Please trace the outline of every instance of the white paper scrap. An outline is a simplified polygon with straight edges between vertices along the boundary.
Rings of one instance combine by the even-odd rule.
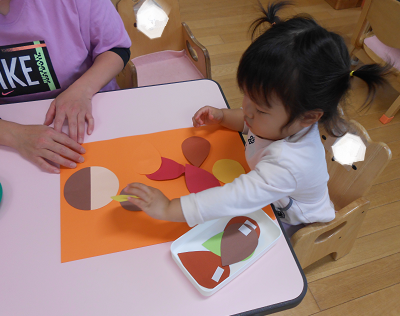
[[[251,229],[247,227],[247,226],[243,224],[240,228],[239,226],[239,231],[242,233],[246,236],[251,232]]]
[[[212,280],[216,281],[214,282],[219,282],[220,279],[224,271],[225,270],[220,267],[217,267],[216,272],[215,270],[213,277],[212,275]]]
[[[255,230],[257,227],[257,226],[253,224],[253,223],[248,220],[246,220],[244,224],[245,224],[251,227]]]

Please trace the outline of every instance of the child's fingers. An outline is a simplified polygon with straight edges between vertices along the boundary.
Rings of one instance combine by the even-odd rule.
[[[134,195],[138,197],[142,200],[148,203],[149,201],[149,197],[150,193],[149,189],[146,185],[139,183],[131,183],[125,188],[125,192],[129,195]],[[132,198],[135,200],[138,200],[136,199]]]

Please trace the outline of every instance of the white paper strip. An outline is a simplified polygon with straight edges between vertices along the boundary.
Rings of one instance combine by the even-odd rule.
[[[217,267],[216,272],[215,270],[213,277],[212,275],[212,280],[216,281],[214,282],[219,282],[220,279],[224,271],[225,270],[220,267]]]
[[[257,227],[257,226],[253,224],[253,223],[248,220],[246,220],[244,224],[245,224],[251,227],[255,230]]]
[[[245,235],[246,237],[251,231],[251,229],[247,227],[247,226],[243,224],[239,229],[239,231]]]

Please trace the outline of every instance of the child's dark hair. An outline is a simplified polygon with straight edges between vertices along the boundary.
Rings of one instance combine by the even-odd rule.
[[[282,7],[291,3],[287,1],[269,4],[267,10],[260,6],[264,16],[253,22],[253,38],[257,29],[266,22],[271,23],[271,27],[252,42],[241,58],[237,74],[238,84],[241,90],[246,92],[253,101],[263,102],[268,106],[269,96],[274,92],[283,103],[289,115],[287,126],[308,111],[320,109],[324,112],[320,120],[324,125],[327,132],[333,136],[340,136],[344,134],[346,125],[340,114],[338,107],[345,97],[350,87],[350,80],[352,76],[359,77],[367,83],[369,91],[365,106],[371,102],[376,92],[376,88],[386,82],[383,76],[389,71],[389,66],[382,67],[376,64],[363,66],[352,72],[349,53],[342,37],[321,27],[309,16],[296,16],[283,22],[276,14]]]

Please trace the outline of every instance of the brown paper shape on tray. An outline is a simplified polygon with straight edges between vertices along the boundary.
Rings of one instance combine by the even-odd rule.
[[[257,247],[258,243],[258,236],[254,229],[251,227],[241,223],[235,223],[226,227],[224,231],[221,242],[221,261],[223,266],[225,266],[239,262],[245,259],[251,255]],[[246,235],[239,230],[241,226],[245,226],[245,230],[248,229],[251,231]]]
[[[193,165],[199,168],[209,154],[210,150],[210,142],[204,138],[196,136],[192,136],[184,140],[182,144],[182,151],[186,159]]]
[[[194,251],[192,252],[179,253],[178,256],[181,261],[183,265],[190,274],[196,281],[200,285],[211,290],[230,276],[230,270],[229,266],[223,267],[221,264],[221,258],[213,253],[209,251]],[[219,277],[218,279],[213,276],[217,273],[219,269],[223,269],[223,273]]]
[[[255,230],[259,238],[260,234],[260,228],[257,222],[253,219],[246,216],[238,216],[233,218],[226,224],[224,231],[229,225],[237,223],[239,223],[243,224],[247,221],[251,222],[252,224],[256,226]]]

